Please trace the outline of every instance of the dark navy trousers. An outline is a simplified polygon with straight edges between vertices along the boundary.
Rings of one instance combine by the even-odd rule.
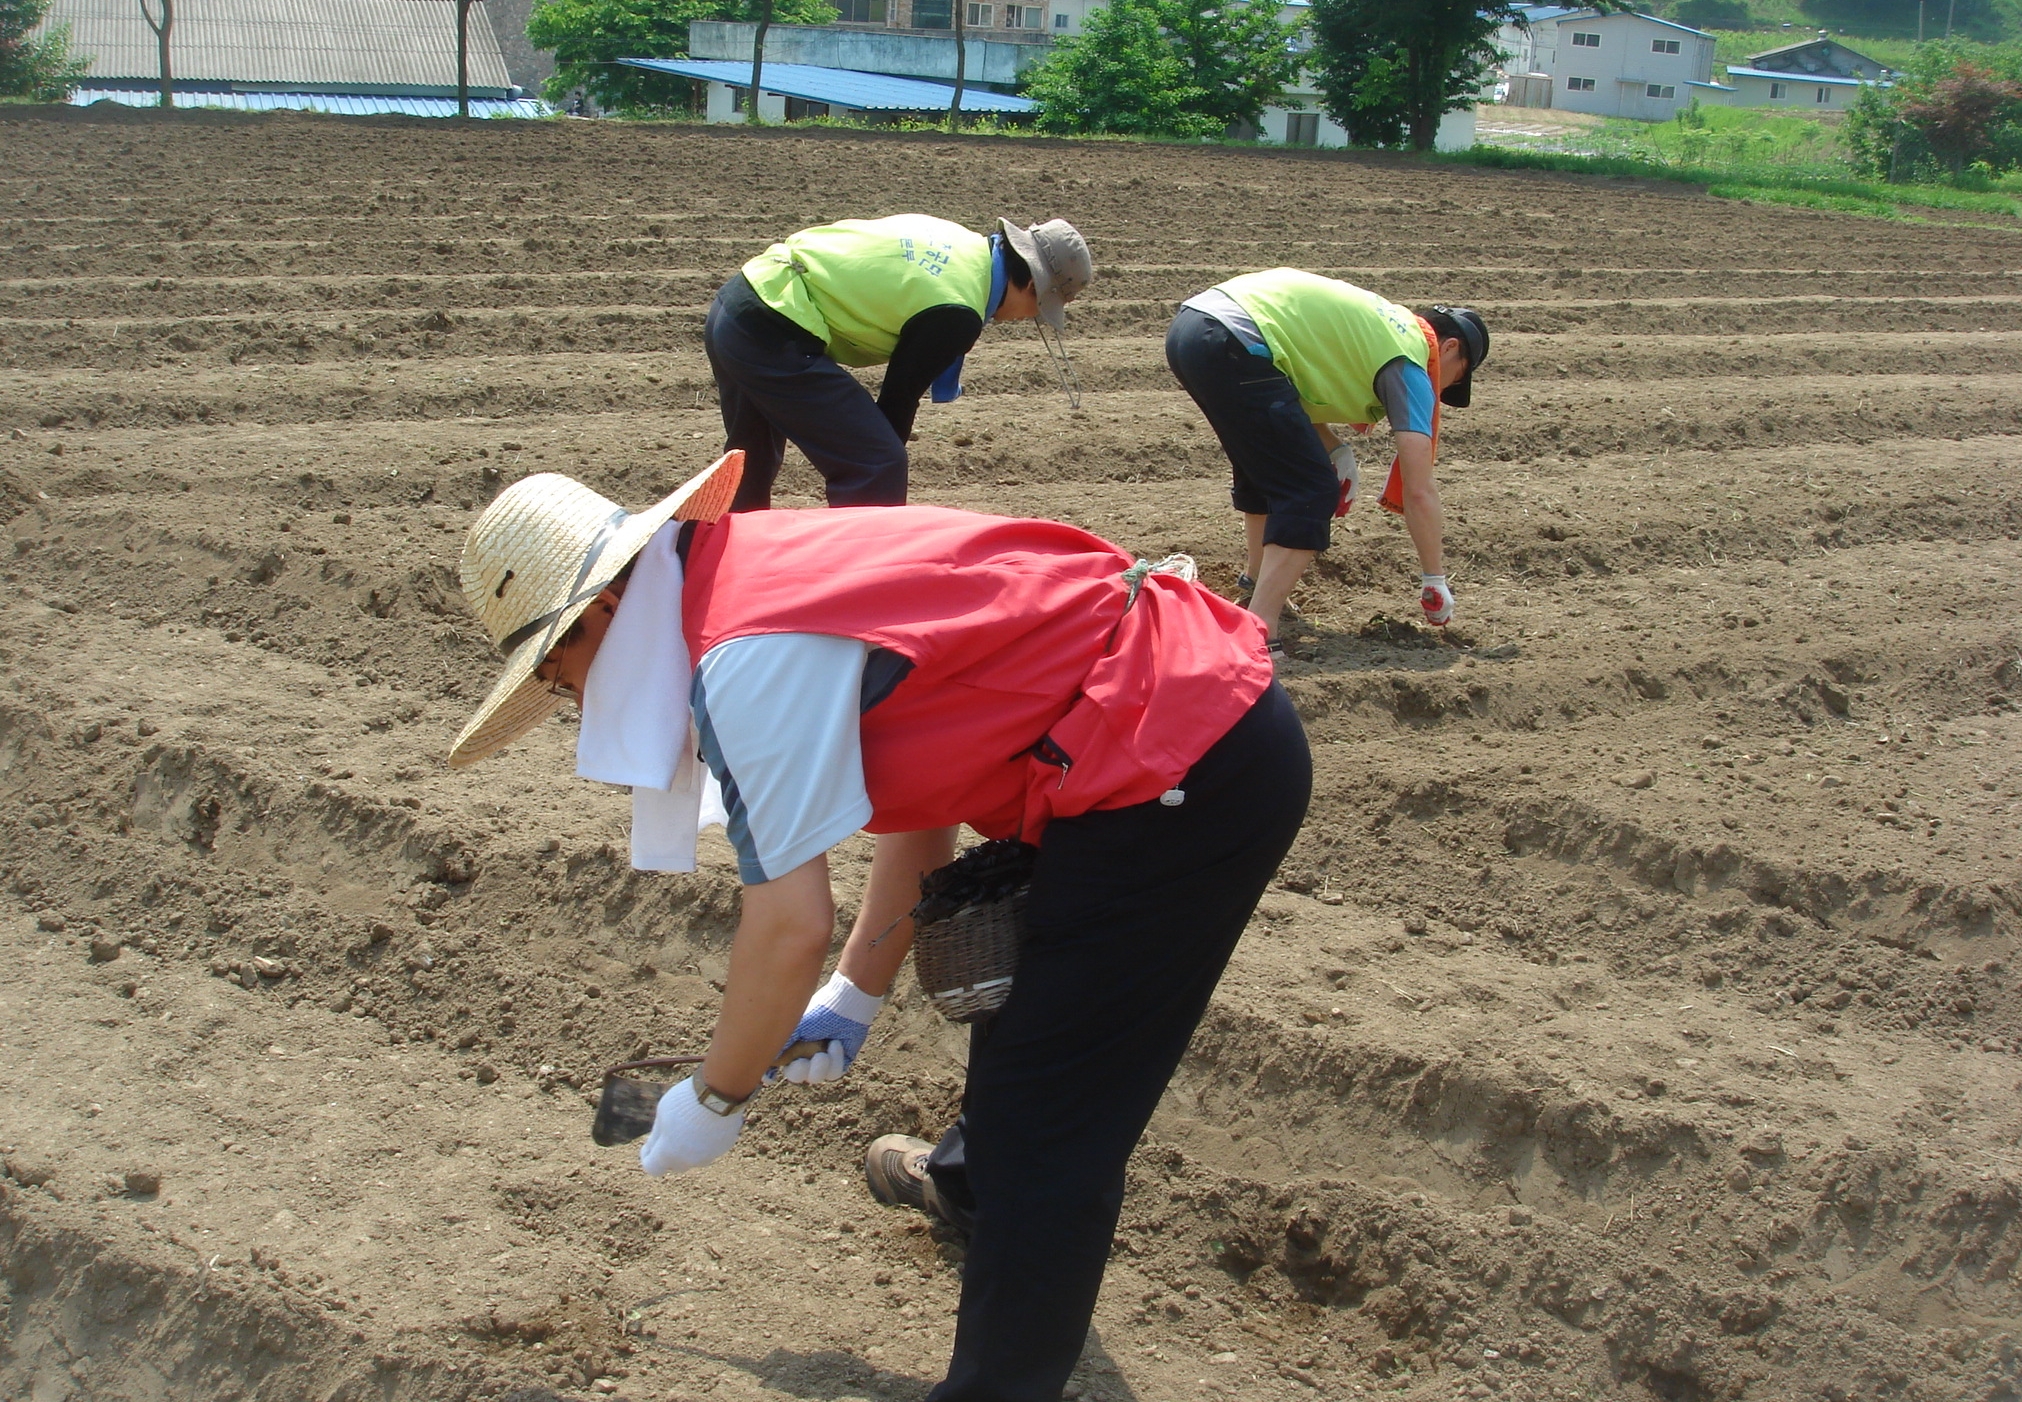
[[[962,1115],[928,1161],[938,1194],[973,1217],[951,1364],[928,1402],[1057,1402],[1084,1345],[1123,1199],[1126,1162],[1181,1058],[1238,939],[1303,822],[1311,792],[1311,760],[1303,728],[1286,693],[1275,683],[1180,782],[1181,804],[1155,802],[1052,821],[1042,837],[1028,908],[1028,931],[1010,997],[996,1018],[974,1034]]]
[[[732,510],[766,509],[788,440],[798,446],[825,480],[827,503],[832,506],[898,505],[907,501],[908,459],[904,442],[867,390],[806,331],[758,301],[741,273],[720,289],[705,322],[705,348],[717,386],[725,432],[725,450],[743,449],[747,459]]]

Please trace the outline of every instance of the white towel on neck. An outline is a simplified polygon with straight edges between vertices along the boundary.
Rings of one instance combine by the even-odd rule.
[[[676,548],[679,523],[663,525],[637,557],[621,603],[586,677],[577,752],[577,775],[589,779],[632,787],[631,865],[638,870],[694,872],[699,828],[726,821],[718,785],[698,757],[690,707],[693,670],[682,625],[683,566]]]

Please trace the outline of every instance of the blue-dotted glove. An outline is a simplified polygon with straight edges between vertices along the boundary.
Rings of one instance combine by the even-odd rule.
[[[804,1040],[825,1043],[826,1051],[789,1062],[776,1073],[793,1083],[816,1084],[838,1079],[848,1070],[867,1038],[872,1023],[884,1000],[865,993],[838,970],[824,987],[817,991],[788,1040],[788,1045]]]

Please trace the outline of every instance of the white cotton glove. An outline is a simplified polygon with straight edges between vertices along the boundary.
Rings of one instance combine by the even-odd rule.
[[[1421,578],[1421,606],[1427,623],[1436,626],[1444,626],[1451,620],[1454,607],[1454,599],[1444,575],[1424,574]]]
[[[1357,499],[1359,492],[1359,469],[1352,446],[1344,442],[1333,449],[1330,456],[1341,489],[1335,513],[1336,517],[1345,516]]]
[[[789,1062],[776,1073],[797,1084],[818,1084],[839,1079],[848,1069],[866,1041],[871,1024],[882,1005],[883,999],[864,992],[838,970],[810,1001],[800,1021],[788,1038],[788,1046],[801,1041],[826,1042],[826,1051]]]
[[[744,1125],[745,1113],[742,1107],[728,1115],[716,1115],[697,1100],[695,1081],[691,1077],[665,1091],[658,1105],[653,1127],[640,1152],[641,1169],[655,1178],[671,1172],[679,1173],[705,1165],[729,1152]]]

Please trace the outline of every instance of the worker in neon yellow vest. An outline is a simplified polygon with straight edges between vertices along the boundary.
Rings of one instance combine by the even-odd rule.
[[[705,323],[705,341],[726,429],[725,450],[742,449],[747,458],[734,510],[766,508],[788,439],[799,446],[824,479],[831,506],[903,504],[907,493],[907,450],[920,400],[931,386],[937,403],[959,397],[962,362],[987,321],[1039,320],[1057,334],[1065,328],[1064,308],[1093,278],[1087,242],[1072,225],[1058,219],[1024,229],[1005,220],[987,236],[930,215],[908,214],[873,220],[847,220],[797,232],[751,260],[720,289]],[[887,369],[876,401],[845,368],[881,365]]]
[[[1336,424],[1362,429],[1387,416],[1393,431],[1397,457],[1380,504],[1403,515],[1422,567],[1420,603],[1427,623],[1444,626],[1453,614],[1453,596],[1443,570],[1443,513],[1433,473],[1441,404],[1465,408],[1471,400],[1471,375],[1488,354],[1488,330],[1478,311],[1436,305],[1419,314],[1350,283],[1294,269],[1280,268],[1239,276],[1186,301],[1170,327],[1166,347],[1169,366],[1212,425],[1233,468],[1233,504],[1246,518],[1246,562],[1240,583],[1267,628],[1274,653],[1281,652],[1280,617],[1293,587],[1330,538],[1330,521],[1358,500],[1360,480],[1352,448],[1334,433]]]

